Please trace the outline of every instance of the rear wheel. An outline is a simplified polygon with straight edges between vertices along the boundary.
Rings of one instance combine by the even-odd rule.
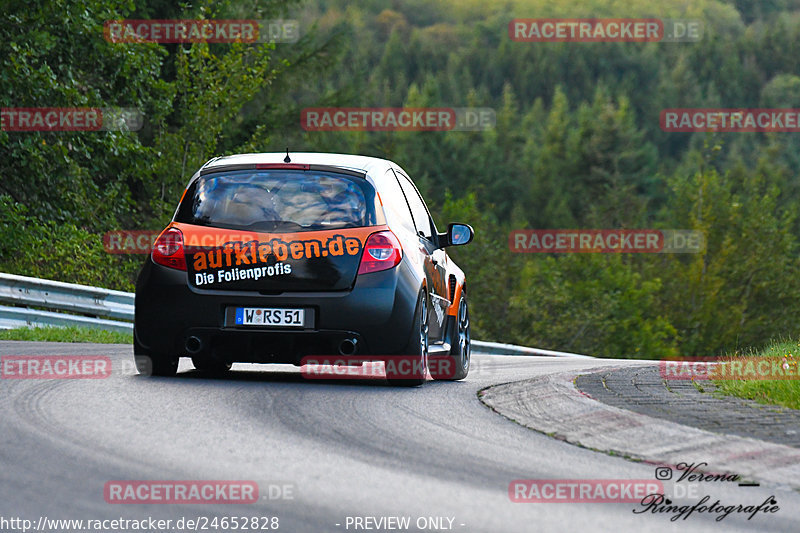
[[[428,371],[428,305],[427,296],[424,290],[420,293],[416,307],[411,335],[408,344],[398,360],[387,359],[387,379],[390,384],[397,386],[419,386],[425,382]],[[410,364],[404,365],[406,358],[410,358]],[[393,369],[388,366],[396,361]]]
[[[177,372],[179,361],[178,357],[160,356],[135,355],[135,365],[139,373],[146,376],[161,376],[168,377],[175,376]]]

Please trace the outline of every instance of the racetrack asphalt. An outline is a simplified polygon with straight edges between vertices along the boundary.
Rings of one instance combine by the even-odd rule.
[[[392,388],[381,380],[308,380],[293,366],[234,365],[233,371],[221,378],[204,377],[184,361],[176,378],[149,378],[135,374],[131,346],[0,341],[0,355],[108,355],[113,371],[109,379],[0,379],[0,518],[23,518],[126,519],[243,516],[279,517],[279,531],[302,532],[364,531],[353,527],[354,517],[410,517],[410,529],[370,529],[374,531],[484,531],[488,532],[573,531],[796,531],[800,522],[800,493],[773,484],[744,488],[734,483],[695,483],[682,501],[693,503],[706,493],[724,504],[756,505],[773,495],[781,510],[751,518],[736,512],[717,522],[718,514],[699,513],[671,522],[669,513],[640,513],[640,503],[515,503],[508,496],[513,480],[654,479],[654,466],[570,444],[535,431],[495,413],[480,401],[477,394],[488,387],[566,372],[580,374],[596,368],[639,366],[641,361],[474,355],[472,372],[464,382],[428,382],[419,388]],[[254,504],[109,504],[104,498],[104,485],[113,480],[251,480],[259,483],[261,499]],[[270,487],[290,487],[290,497],[270,499]],[[443,518],[438,527],[430,527],[429,518]]]

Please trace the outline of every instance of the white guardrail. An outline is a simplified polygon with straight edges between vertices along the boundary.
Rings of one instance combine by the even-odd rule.
[[[78,326],[125,332],[132,332],[134,315],[134,294],[130,293],[88,286],[22,276],[0,273],[0,329],[7,329],[30,326]]]
[[[584,358],[594,359],[594,357],[586,355],[555,351],[528,347],[509,344],[472,340],[471,343],[473,351],[481,354],[498,355],[544,356],[561,357]]]
[[[0,273],[0,329],[43,326],[81,326],[123,332],[132,332],[134,315],[134,294],[120,291],[3,273]],[[507,344],[472,340],[472,346],[475,352],[493,355],[517,355],[571,357],[590,357],[584,355],[553,351]]]

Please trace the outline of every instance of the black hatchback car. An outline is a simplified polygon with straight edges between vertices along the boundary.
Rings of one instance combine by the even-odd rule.
[[[450,372],[429,372],[436,379],[464,379],[470,368],[470,329],[464,272],[446,255],[445,247],[470,243],[474,230],[466,224],[450,224],[446,233],[439,233],[422,197],[407,174],[392,161],[362,156],[314,153],[268,153],[231,156],[210,160],[190,180],[170,225],[161,233],[136,282],[134,348],[136,367],[142,374],[175,375],[180,357],[190,357],[198,371],[225,372],[235,362],[301,364],[307,356],[332,356],[358,364],[366,360],[385,360],[386,356],[412,357],[424,375],[388,375],[390,381],[402,385],[421,385],[432,360],[447,361]]]

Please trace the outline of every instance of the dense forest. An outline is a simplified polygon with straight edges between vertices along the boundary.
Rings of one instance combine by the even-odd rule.
[[[440,229],[454,221],[471,223],[477,232],[473,244],[450,252],[468,276],[475,338],[614,357],[660,358],[671,355],[712,355],[764,345],[772,339],[799,335],[800,143],[796,133],[665,133],[658,116],[664,108],[800,108],[800,0],[570,1],[553,0],[361,0],[256,1],[176,3],[163,0],[0,0],[0,107],[134,107],[146,117],[141,131],[43,132],[0,131],[0,271],[130,290],[144,257],[106,254],[101,238],[109,229],[161,229],[168,221],[191,173],[212,156],[258,151],[332,151],[390,158],[408,171],[427,200]],[[707,249],[699,254],[519,254],[509,251],[508,233],[521,228],[639,228],[690,229],[706,232]],[[657,17],[703,21],[703,37],[699,42],[597,43],[536,43],[511,41],[507,26],[512,19],[542,17]],[[172,44],[112,43],[102,37],[104,20],[147,19],[297,19],[302,39],[284,44]],[[496,111],[496,127],[482,131],[312,132],[301,128],[300,111],[310,107],[489,107]]]

